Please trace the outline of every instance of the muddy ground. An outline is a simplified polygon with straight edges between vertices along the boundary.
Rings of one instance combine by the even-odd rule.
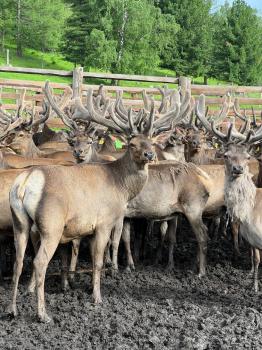
[[[94,305],[91,301],[90,288],[91,280],[88,274],[77,275],[76,288],[66,293],[61,292],[59,276],[48,276],[46,283],[47,308],[53,317],[53,323],[47,325],[38,323],[35,312],[36,308],[35,298],[24,296],[28,279],[25,273],[21,280],[18,301],[19,316],[15,319],[7,319],[3,310],[10,299],[10,281],[6,281],[0,285],[0,349],[161,349],[262,349],[262,310],[261,297],[253,293],[251,286],[252,280],[248,274],[250,265],[247,248],[242,246],[242,256],[233,262],[232,243],[227,239],[221,239],[217,242],[210,242],[208,246],[208,276],[199,280],[194,271],[196,252],[196,243],[192,236],[185,238],[178,237],[178,243],[175,253],[176,268],[173,273],[166,272],[163,265],[153,266],[149,260],[137,266],[137,271],[129,275],[121,270],[117,277],[106,276],[102,283],[103,305]],[[59,270],[57,259],[50,264],[49,273]],[[83,258],[80,263],[81,267],[87,267],[87,262]]]

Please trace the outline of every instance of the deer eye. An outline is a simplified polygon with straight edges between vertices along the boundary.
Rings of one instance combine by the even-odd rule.
[[[228,159],[228,155],[226,154],[224,154],[224,158],[227,159]]]

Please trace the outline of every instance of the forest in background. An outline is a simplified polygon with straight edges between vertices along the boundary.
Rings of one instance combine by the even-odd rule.
[[[185,75],[195,78],[200,77],[206,82],[210,78],[242,85],[262,84],[262,17],[243,0],[234,0],[232,4],[227,3],[214,13],[212,0],[58,0],[54,1],[28,0],[1,0],[0,15],[0,50],[3,58],[8,47],[16,50],[16,61],[23,62],[23,57],[28,58],[28,53],[36,54],[44,59],[47,55],[52,58],[54,64],[63,59],[68,66],[81,65],[87,70],[99,70],[115,73],[149,74],[158,69],[175,72],[177,76]]]

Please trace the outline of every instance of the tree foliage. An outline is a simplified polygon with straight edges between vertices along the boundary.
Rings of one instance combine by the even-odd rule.
[[[178,28],[172,15],[168,14],[163,15],[159,8],[155,7],[152,1],[148,0],[98,0],[92,2],[91,7],[89,1],[75,1],[73,8],[73,16],[69,21],[69,28],[66,34],[64,50],[66,57],[72,59],[77,63],[83,64],[87,67],[96,67],[100,69],[109,70],[113,72],[140,73],[145,73],[149,68],[152,69],[160,64],[160,56],[167,46],[173,40]],[[75,26],[75,22],[81,25]],[[71,40],[75,38],[79,40]]]
[[[152,73],[156,67],[171,68],[178,76],[183,75],[195,77],[203,76],[205,78],[211,77],[240,84],[256,84],[262,82],[262,18],[243,0],[235,0],[224,5],[216,13],[212,8],[212,0],[55,0],[0,0],[0,49],[4,50],[6,43],[16,44],[17,54],[21,56],[25,47],[43,51],[56,51],[62,53],[65,58],[88,69],[94,68],[117,73],[134,73],[139,74]]]
[[[174,69],[178,75],[190,75],[195,76],[208,75],[210,68],[210,64],[212,44],[212,29],[211,20],[212,22],[211,10],[212,0],[175,0],[161,1],[159,0],[155,3],[161,8],[164,13],[172,13],[176,21],[179,25],[180,29],[169,48],[164,52],[163,59],[163,64],[169,68]]]
[[[57,1],[47,0],[44,1],[40,0],[18,0],[14,1],[10,0],[1,0],[0,17],[0,26],[2,41],[6,34],[9,36],[10,40],[15,42],[17,47],[17,54],[21,57],[24,46],[44,51],[50,51],[56,49],[60,46],[61,38],[64,31],[65,22],[70,13],[68,6],[65,6],[64,0],[55,0]]]
[[[249,6],[242,0],[234,0],[231,7],[227,4],[221,8],[220,12],[216,14],[214,21],[215,25],[214,46],[213,71],[214,76],[227,81],[231,81],[240,84],[253,84],[261,81],[262,71],[262,20],[257,16],[256,11]]]

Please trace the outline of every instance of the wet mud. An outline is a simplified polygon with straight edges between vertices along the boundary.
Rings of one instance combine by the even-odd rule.
[[[262,349],[262,311],[261,296],[254,294],[252,287],[252,279],[249,274],[250,260],[247,247],[241,247],[241,257],[233,259],[232,244],[228,239],[221,239],[217,242],[210,241],[208,245],[208,275],[200,280],[195,272],[197,246],[193,236],[187,239],[178,237],[178,243],[175,252],[175,269],[172,273],[165,270],[165,257],[162,265],[152,265],[155,250],[151,250],[150,257],[142,264],[137,265],[136,271],[132,273],[125,273],[121,265],[119,275],[114,277],[107,275],[102,282],[103,303],[97,306],[92,303],[90,291],[91,283],[91,276],[87,274],[77,274],[75,288],[65,292],[61,291],[59,276],[49,276],[54,272],[59,272],[58,260],[54,259],[50,265],[45,285],[47,308],[53,319],[52,324],[40,324],[36,316],[36,297],[24,295],[29,278],[30,265],[28,262],[20,283],[18,301],[18,316],[14,320],[5,316],[5,308],[11,297],[10,280],[6,280],[0,284],[0,349],[128,349]],[[88,263],[83,257],[80,262],[80,268],[88,268]]]

